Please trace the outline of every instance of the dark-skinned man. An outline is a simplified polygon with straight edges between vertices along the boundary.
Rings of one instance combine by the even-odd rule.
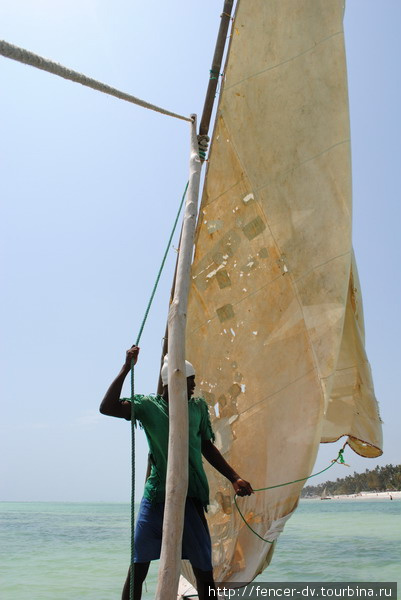
[[[236,494],[243,496],[253,493],[250,483],[240,477],[226,461],[213,443],[214,437],[210,422],[207,404],[202,398],[193,398],[195,387],[195,372],[193,366],[186,360],[189,430],[189,483],[185,509],[182,557],[190,560],[197,582],[199,600],[209,598],[209,589],[214,590],[213,571],[211,559],[211,541],[204,512],[209,502],[209,489],[202,462],[202,454],[213,467],[230,481]],[[168,364],[166,356],[161,373],[163,385],[163,395],[147,396],[135,395],[134,400],[135,419],[139,421],[146,434],[150,451],[151,471],[146,483],[135,530],[134,588],[134,600],[140,600],[144,581],[151,561],[160,558],[165,493],[168,441],[168,387],[167,382]],[[139,351],[138,346],[133,346],[126,354],[126,360],[120,372],[110,386],[100,406],[100,413],[107,415],[131,420],[131,401],[120,398],[123,383],[131,368],[131,361],[137,362]],[[130,569],[122,592],[122,600],[129,600]]]

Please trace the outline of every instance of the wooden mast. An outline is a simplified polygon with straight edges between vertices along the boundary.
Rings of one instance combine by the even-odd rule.
[[[202,162],[199,157],[196,116],[194,114],[191,129],[190,176],[189,182],[184,219],[176,268],[171,295],[173,299],[170,306],[163,351],[163,358],[168,346],[169,360],[169,438],[165,504],[161,556],[155,600],[176,600],[180,572],[182,540],[185,504],[188,486],[188,406],[185,364],[185,341],[186,319],[190,275],[197,215],[197,210]],[[200,136],[208,134],[215,97],[234,0],[225,0],[211,68],[210,78],[204,105],[199,132]],[[161,379],[159,378],[158,393],[161,393]]]
[[[210,78],[206,95],[199,131],[200,135],[207,135],[208,133],[216,92],[218,82],[220,75],[221,67],[231,15],[234,0],[225,0],[223,10],[221,17],[220,25],[210,72]]]
[[[205,99],[199,130],[199,135],[207,135],[209,131],[211,117],[215,99],[219,75],[220,77],[221,68],[230,20],[233,6],[234,0],[224,0],[224,4],[217,38],[210,73],[210,77]],[[164,338],[161,365],[162,366],[164,357],[167,352],[168,340],[168,324],[167,324]],[[174,296],[177,266],[176,268],[173,280],[170,301],[171,302]],[[162,389],[161,375],[159,377],[157,393],[162,394]],[[179,248],[181,243],[181,237],[180,241]]]
[[[196,116],[194,114],[191,130],[190,175],[185,210],[174,297],[170,308],[168,320],[169,338],[168,382],[169,386],[169,440],[165,506],[161,555],[156,600],[176,600],[180,570],[182,538],[185,504],[188,486],[188,398],[185,365],[185,334],[190,272],[194,242],[200,181],[201,165],[198,148]]]

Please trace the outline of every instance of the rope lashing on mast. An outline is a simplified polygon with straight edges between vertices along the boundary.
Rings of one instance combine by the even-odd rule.
[[[216,98],[217,96],[220,92],[221,82],[219,78],[224,76],[224,72],[220,73],[219,71],[215,71],[211,69],[209,72],[210,74],[210,80],[214,80],[218,82],[216,85],[216,89],[214,97]]]
[[[135,464],[136,460],[135,449],[135,418],[134,407],[135,385],[135,380],[134,359],[131,362],[131,427],[131,438],[132,442],[131,451],[131,471],[132,475],[131,486],[131,558],[130,565],[131,569],[130,576],[130,600],[133,600],[134,586],[134,565],[135,543],[134,537],[135,523]],[[136,340],[135,345],[138,346],[142,335],[159,282],[171,244],[186,195],[189,183],[187,182],[167,244],[163,258],[152,290]]]
[[[209,71],[210,75],[210,79],[213,80],[218,80],[220,75],[223,75],[216,71],[211,70]]]
[[[346,444],[344,444],[343,448],[340,449],[336,458],[332,460],[330,465],[317,473],[313,474],[308,477],[302,478],[284,483],[279,484],[262,488],[252,490],[256,492],[264,491],[281,487],[304,481],[306,481],[311,478],[319,475],[323,473],[329,469],[336,464],[342,464],[345,466],[350,466],[345,463],[343,456],[344,450]],[[245,524],[258,538],[267,543],[273,544],[275,540],[271,541],[266,539],[259,535],[249,524],[246,520],[237,503],[237,494],[234,497],[234,503],[241,518]]]
[[[202,162],[206,160],[206,156],[210,139],[208,135],[202,134],[197,136],[199,149],[199,156]]]
[[[0,39],[0,55],[34,67],[90,88],[153,111],[188,122],[192,122],[192,118],[175,113],[153,104],[149,103],[134,96],[119,90],[66,67],[60,64],[40,56],[32,52],[9,43]]]

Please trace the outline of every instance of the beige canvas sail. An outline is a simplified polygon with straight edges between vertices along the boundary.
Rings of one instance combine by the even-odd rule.
[[[381,454],[380,420],[363,343],[363,322],[356,271],[352,261],[350,146],[342,0],[242,0],[238,3],[212,144],[198,227],[188,314],[187,357],[197,367],[198,390],[210,404],[217,445],[231,465],[257,489],[309,476],[312,470],[319,444],[349,434],[351,446],[365,457]],[[249,581],[269,563],[277,538],[297,505],[302,483],[261,492],[239,501],[249,523],[269,544],[257,538],[246,528],[233,506],[231,485],[210,468],[211,505],[208,517],[211,530],[216,581]]]

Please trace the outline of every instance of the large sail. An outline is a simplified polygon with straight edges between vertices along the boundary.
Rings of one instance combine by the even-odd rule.
[[[187,357],[198,369],[198,392],[204,395],[212,409],[217,445],[229,462],[258,489],[306,477],[311,473],[320,441],[333,441],[348,434],[350,445],[363,456],[376,456],[381,453],[380,421],[363,343],[363,320],[358,293],[357,274],[352,260],[350,147],[342,0],[241,0],[237,6],[199,219],[188,312]],[[211,530],[216,581],[249,581],[269,563],[278,536],[298,503],[302,483],[281,487],[240,500],[246,518],[259,535],[274,543],[262,541],[243,524],[232,503],[232,488],[213,470],[208,470],[212,499],[208,519]]]

